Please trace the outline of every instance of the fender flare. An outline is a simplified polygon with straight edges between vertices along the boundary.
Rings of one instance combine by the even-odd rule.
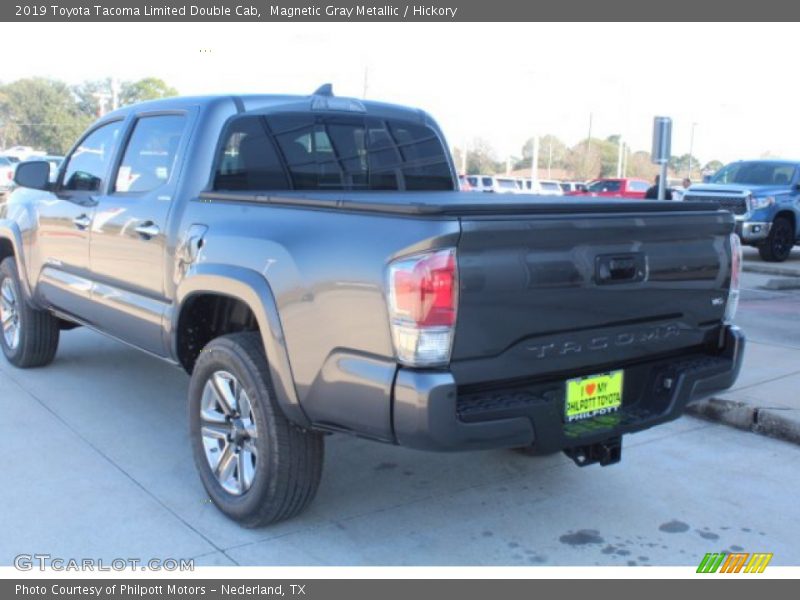
[[[275,297],[269,284],[262,274],[250,269],[227,265],[202,263],[194,265],[178,285],[176,292],[175,307],[167,332],[170,338],[170,346],[173,356],[177,357],[177,329],[181,312],[187,300],[198,294],[211,293],[232,297],[246,304],[252,311],[258,323],[277,399],[286,417],[297,424],[308,427],[311,423],[300,405]]]
[[[26,265],[24,258],[22,236],[18,224],[11,220],[3,218],[0,222],[0,239],[4,240],[8,240],[11,244],[16,260],[18,272],[24,295],[27,301],[32,304],[36,304],[34,300]]]

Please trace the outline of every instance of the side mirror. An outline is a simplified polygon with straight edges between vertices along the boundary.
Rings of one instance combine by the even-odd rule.
[[[26,161],[18,164],[15,171],[14,180],[17,186],[42,190],[49,190],[51,186],[49,178],[50,170],[50,163],[43,161]]]

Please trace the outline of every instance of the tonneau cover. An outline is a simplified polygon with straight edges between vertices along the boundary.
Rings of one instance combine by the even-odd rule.
[[[378,192],[374,191],[356,192],[293,192],[282,191],[278,192],[202,192],[200,200],[207,201],[262,203],[272,205],[416,215],[459,216],[463,215],[564,214],[616,213],[695,212],[705,212],[718,210],[702,202],[683,202],[575,197],[562,197],[527,195],[500,195],[477,192],[398,192],[394,191]]]

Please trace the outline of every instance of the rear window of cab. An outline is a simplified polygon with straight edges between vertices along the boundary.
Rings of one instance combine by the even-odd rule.
[[[220,191],[350,190],[454,190],[455,186],[447,154],[439,137],[434,130],[421,124],[399,120],[347,115],[289,114],[271,115],[244,115],[233,119],[225,129],[214,175],[214,189]]]

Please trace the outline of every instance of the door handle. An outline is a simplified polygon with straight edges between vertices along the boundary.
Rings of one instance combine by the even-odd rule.
[[[634,283],[646,280],[647,274],[647,259],[645,253],[633,253],[624,255],[601,255],[596,257],[595,272],[595,279],[596,283],[601,284]]]
[[[135,231],[145,239],[149,239],[156,236],[160,233],[160,228],[156,224],[151,221],[147,221],[136,227]]]
[[[87,229],[91,224],[91,219],[85,214],[80,215],[80,216],[73,218],[73,223],[75,227],[81,230]]]

